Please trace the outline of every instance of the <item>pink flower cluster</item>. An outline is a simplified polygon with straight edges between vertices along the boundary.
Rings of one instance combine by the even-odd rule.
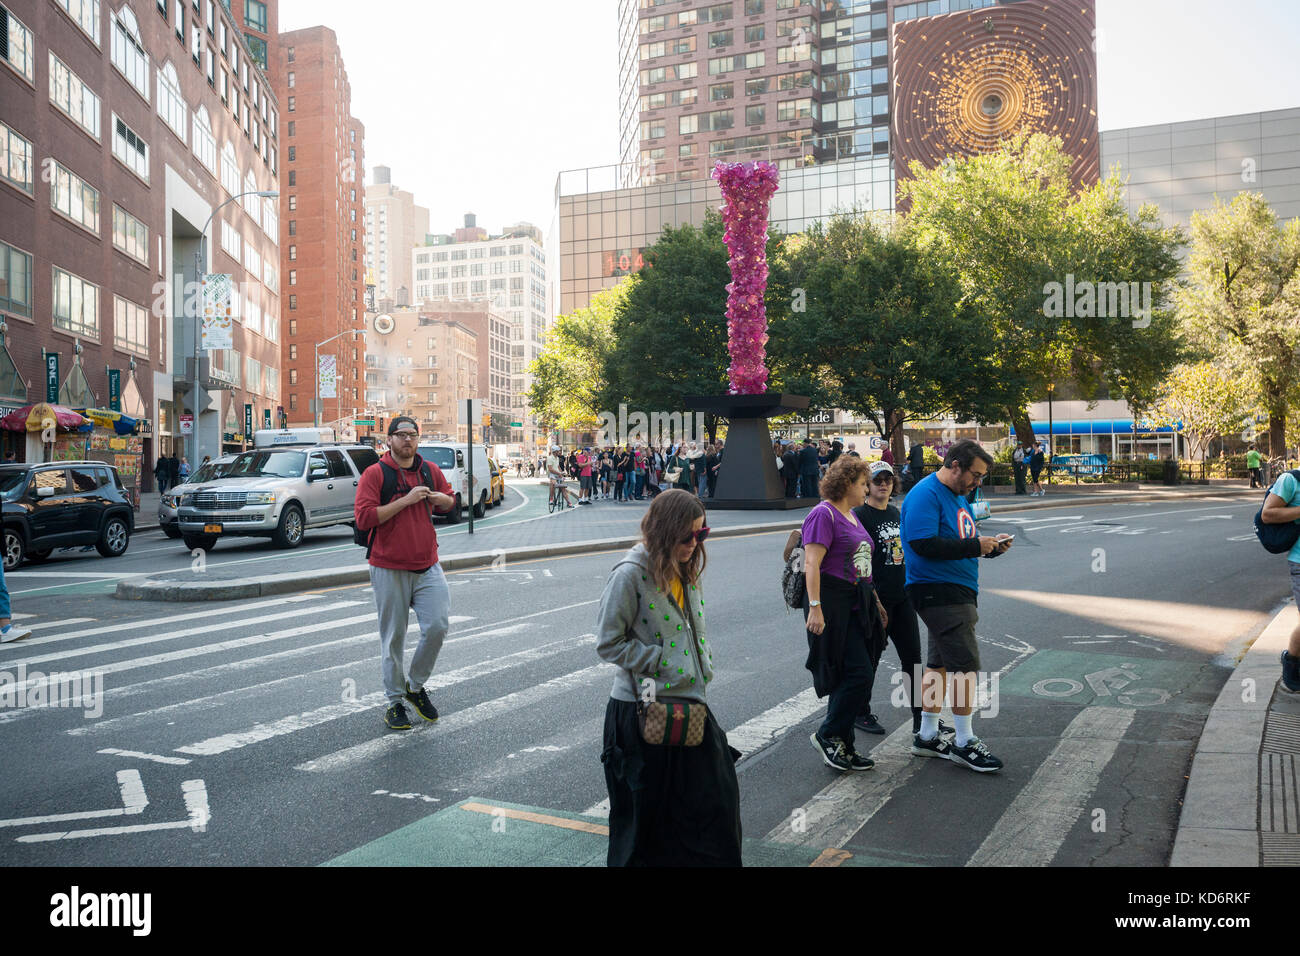
[[[778,169],[769,162],[718,163],[711,176],[719,182],[725,204],[721,210],[725,227],[724,241],[729,251],[729,264],[733,281],[727,285],[728,299],[727,311],[731,364],[728,370],[731,394],[763,394],[767,388],[768,371],[765,365],[766,328],[765,293],[768,275],[766,252],[769,204],[778,187]]]

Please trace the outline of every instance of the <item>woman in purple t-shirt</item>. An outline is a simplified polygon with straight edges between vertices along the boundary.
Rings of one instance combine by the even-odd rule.
[[[853,720],[861,709],[874,677],[871,646],[878,633],[883,633],[884,617],[871,580],[873,540],[852,511],[866,501],[870,468],[862,459],[843,455],[830,466],[818,489],[823,500],[808,513],[801,528],[804,549],[806,593],[804,605],[809,651],[806,667],[813,673],[816,695],[829,697],[826,719],[810,739],[828,766],[841,771],[870,770],[875,762],[855,752]]]

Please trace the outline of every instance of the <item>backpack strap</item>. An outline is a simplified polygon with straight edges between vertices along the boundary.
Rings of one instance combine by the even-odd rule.
[[[397,471],[379,459],[377,463],[381,469],[382,481],[379,499],[380,506],[390,503],[395,496],[398,477]],[[378,526],[369,530],[366,541],[366,557],[368,561],[371,555]]]

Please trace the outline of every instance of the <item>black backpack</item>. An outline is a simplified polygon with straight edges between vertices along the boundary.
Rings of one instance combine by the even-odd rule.
[[[380,506],[389,504],[396,494],[398,475],[398,471],[381,460],[374,465],[381,468],[383,477],[379,500]],[[368,530],[363,530],[354,526],[354,543],[366,548],[366,558],[369,559],[373,546],[374,536],[378,526]],[[432,490],[437,490],[432,478],[428,463],[422,459],[420,469],[424,483]]]
[[[1262,519],[1263,503],[1254,517],[1254,528],[1256,536],[1267,551],[1277,554],[1288,552],[1300,538],[1300,525],[1294,521],[1278,524],[1265,523]],[[1300,484],[1300,468],[1287,472]],[[1267,491],[1264,499],[1265,503],[1271,491]]]

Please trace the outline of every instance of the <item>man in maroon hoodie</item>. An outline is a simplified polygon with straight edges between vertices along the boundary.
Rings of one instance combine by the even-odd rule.
[[[439,562],[432,512],[445,513],[455,506],[452,488],[440,469],[417,455],[418,424],[409,417],[394,417],[388,428],[390,452],[363,472],[355,500],[354,516],[357,530],[372,532],[368,557],[380,628],[382,677],[389,704],[384,723],[392,730],[412,729],[402,699],[409,700],[425,721],[436,721],[439,715],[423,686],[431,674],[449,626],[449,590]],[[404,675],[403,648],[410,608],[415,610],[422,636],[412,659],[409,677]],[[382,494],[387,473],[392,496]]]

